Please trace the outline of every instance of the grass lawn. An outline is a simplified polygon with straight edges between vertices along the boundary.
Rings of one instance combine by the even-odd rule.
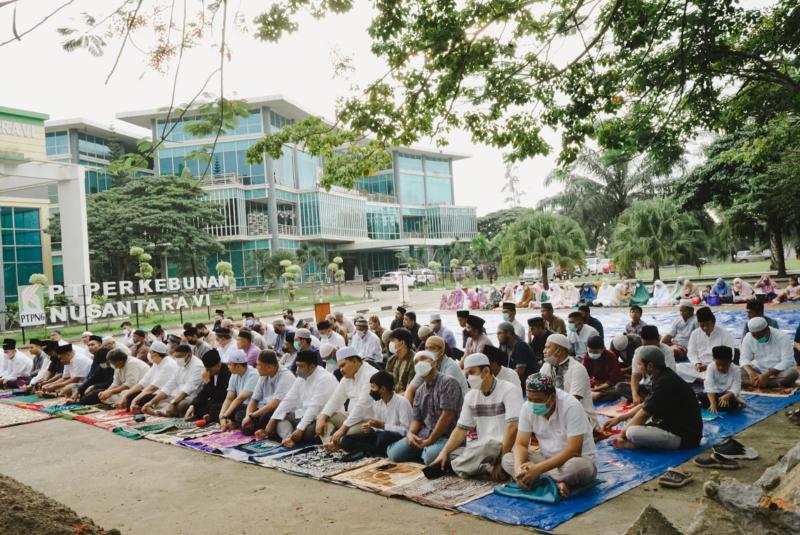
[[[295,317],[299,319],[313,317],[313,306],[317,301],[319,287],[298,287],[294,301],[289,303],[285,293],[277,290],[263,291],[244,291],[236,292],[227,300],[220,294],[211,294],[210,318],[208,308],[184,309],[182,315],[178,312],[157,312],[139,315],[139,324],[141,328],[149,330],[153,325],[160,324],[166,329],[178,328],[185,322],[213,324],[214,309],[225,309],[225,315],[238,320],[243,312],[252,312],[257,316],[268,316],[278,314],[285,308],[292,308],[295,312]],[[25,339],[36,338],[48,338],[50,330],[59,329],[63,337],[69,340],[78,340],[85,329],[84,323],[71,322],[67,325],[31,327],[25,329]],[[361,285],[346,285],[341,288],[343,293],[351,292],[346,295],[336,296],[334,288],[326,287],[322,300],[333,305],[362,300]],[[120,334],[119,324],[126,318],[117,317],[106,319],[96,320],[89,325],[89,330],[98,335]],[[136,318],[133,314],[129,319],[136,328]],[[17,339],[22,337],[16,333]]]

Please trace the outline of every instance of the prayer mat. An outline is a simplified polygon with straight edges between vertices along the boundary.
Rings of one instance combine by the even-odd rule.
[[[7,405],[0,405],[0,428],[1,428],[30,423],[50,419],[50,415]]]
[[[761,396],[785,398],[793,395],[798,391],[798,387],[788,387],[764,389],[765,388],[757,388],[750,386],[742,386],[742,394],[752,396]]]
[[[222,448],[230,447],[234,447],[254,440],[252,436],[247,436],[239,431],[225,431],[189,440],[183,440],[177,443],[177,445],[196,449],[207,453],[218,454]]]
[[[149,434],[144,436],[145,439],[164,444],[171,445],[175,445],[182,439],[176,435],[169,432],[154,434]]]
[[[494,492],[501,495],[516,498],[524,499],[547,504],[557,504],[563,500],[558,490],[556,482],[547,475],[539,479],[539,484],[529,491],[525,491],[512,482],[495,488]],[[595,479],[586,485],[571,490],[569,499],[578,495],[600,484],[601,480]]]
[[[494,491],[496,483],[488,480],[465,479],[452,475],[447,475],[436,479],[419,478],[412,482],[395,489],[394,494],[424,505],[445,509],[454,510],[459,506],[488,495]]]
[[[623,399],[609,405],[603,405],[597,406],[595,410],[597,414],[613,418],[625,413],[634,407],[633,403],[627,401]]]
[[[71,404],[56,405],[45,407],[40,408],[39,410],[48,414],[57,415],[62,412],[82,407],[82,404],[69,403]]]
[[[0,403],[16,405],[24,403],[34,403],[46,399],[33,394],[28,395],[16,395],[11,397],[0,399]]]
[[[75,419],[80,416],[90,418],[92,414],[95,414],[103,411],[103,409],[90,405],[82,405],[82,406],[64,411],[60,412],[57,416],[67,419],[71,420]]]
[[[257,455],[270,452],[274,452],[275,448],[282,447],[280,442],[266,439],[262,440],[256,441],[241,445],[236,448],[250,455]]]
[[[150,417],[144,422],[131,425],[125,425],[117,427],[111,430],[116,434],[136,440],[143,438],[149,434],[159,434],[175,428],[176,423],[174,418],[156,417]]]
[[[387,496],[391,496],[397,494],[398,489],[404,485],[411,483],[420,478],[424,478],[422,471],[423,465],[415,463],[395,463],[382,459],[368,465],[333,476],[331,480]]]
[[[316,479],[329,478],[340,473],[373,463],[375,458],[364,458],[350,462],[345,462],[341,460],[348,453],[341,450],[333,452],[326,451],[323,446],[312,446],[305,447],[262,457],[258,457],[258,464],[294,474],[306,476]]]
[[[179,430],[176,435],[181,440],[189,440],[207,436],[212,434],[221,432],[221,428],[218,423],[210,424],[203,427],[197,427],[194,423],[188,422],[192,425]]]
[[[723,416],[719,413],[714,413],[707,409],[703,408],[701,410],[701,417],[703,421],[712,421],[722,417]]]
[[[20,403],[16,406],[31,410],[40,410],[44,408],[49,407],[66,404],[68,402],[67,398],[61,397],[56,398],[41,398],[40,400],[33,403]]]

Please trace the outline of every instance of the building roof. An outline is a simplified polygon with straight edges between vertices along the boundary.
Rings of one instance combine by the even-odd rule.
[[[121,141],[135,143],[140,139],[144,138],[148,138],[152,135],[149,129],[145,130],[138,128],[132,128],[128,125],[119,125],[111,122],[106,124],[84,118],[68,118],[66,119],[59,119],[49,120],[45,122],[45,131],[48,132],[59,130],[74,129],[87,134],[107,138],[111,136],[117,136]]]
[[[12,116],[24,119],[42,121],[49,119],[49,115],[42,113],[7,107],[0,106],[0,114]]]

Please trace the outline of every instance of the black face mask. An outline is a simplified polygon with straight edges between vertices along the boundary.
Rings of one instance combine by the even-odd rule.
[[[376,401],[377,401],[382,398],[379,391],[373,391],[371,390],[369,394],[372,399]]]

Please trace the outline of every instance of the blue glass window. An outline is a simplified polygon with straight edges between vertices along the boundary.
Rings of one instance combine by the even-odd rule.
[[[399,173],[400,187],[400,199],[402,204],[415,205],[424,205],[425,201],[425,197],[423,180],[424,180],[423,176],[403,173]]]
[[[446,178],[426,176],[426,187],[428,204],[432,205],[445,204],[452,204],[453,202],[450,178]]]
[[[400,153],[398,156],[398,165],[400,169],[407,170],[423,172],[422,161],[422,157],[420,156]]]
[[[46,154],[49,156],[56,155],[69,154],[69,137],[67,131],[59,131],[57,132],[50,132],[46,133]]]

